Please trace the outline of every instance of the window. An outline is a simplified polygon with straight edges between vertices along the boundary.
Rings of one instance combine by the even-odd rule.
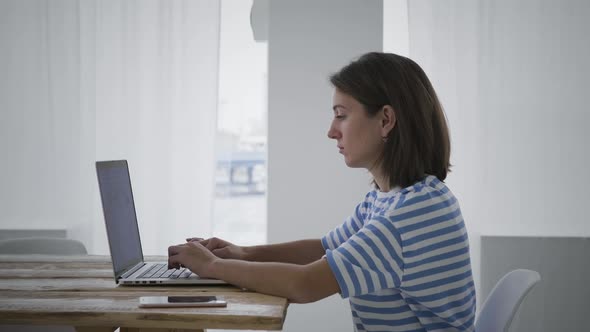
[[[223,0],[221,4],[218,113],[216,147],[217,158],[215,179],[216,189],[213,207],[213,220],[212,231],[213,235],[241,245],[252,245],[266,242],[266,200],[267,102],[267,41],[255,41],[250,22],[252,1],[234,0]]]

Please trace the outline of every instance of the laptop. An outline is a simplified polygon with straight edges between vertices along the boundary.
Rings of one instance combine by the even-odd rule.
[[[197,285],[212,284],[226,284],[226,282],[217,279],[201,278],[186,268],[174,269],[168,269],[168,262],[145,262],[143,255],[132,190],[127,160],[119,160],[115,161],[96,161],[96,167],[106,228],[116,284],[130,285],[193,284]]]

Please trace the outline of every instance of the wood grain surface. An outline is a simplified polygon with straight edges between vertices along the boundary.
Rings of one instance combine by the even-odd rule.
[[[74,256],[70,257],[35,255],[0,255],[0,324],[65,325],[75,326],[78,332],[111,331],[120,326],[122,331],[167,331],[220,329],[281,330],[283,325],[288,305],[287,299],[247,291],[228,285],[190,286],[117,286],[114,280],[112,267],[109,256]],[[214,308],[138,308],[139,296],[196,295],[214,295],[224,297],[228,307]],[[148,257],[149,261],[164,260],[166,257]]]

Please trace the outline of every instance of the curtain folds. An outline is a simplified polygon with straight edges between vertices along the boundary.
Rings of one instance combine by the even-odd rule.
[[[217,102],[220,4],[217,0],[183,1],[15,1],[0,2],[0,73],[0,108],[2,116],[0,126],[2,161],[0,176],[0,227],[5,228],[65,228],[71,237],[83,241],[91,254],[108,254],[108,247],[94,167],[95,160],[127,159],[129,163],[144,254],[165,254],[168,245],[182,242],[187,235],[207,236],[210,232],[215,170],[214,144],[217,116]]]

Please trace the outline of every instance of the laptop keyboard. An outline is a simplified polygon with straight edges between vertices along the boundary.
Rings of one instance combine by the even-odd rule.
[[[137,277],[140,279],[156,278],[161,279],[178,279],[189,278],[193,273],[189,269],[185,268],[178,269],[172,268],[174,269],[168,269],[166,264],[153,264],[153,266]]]

